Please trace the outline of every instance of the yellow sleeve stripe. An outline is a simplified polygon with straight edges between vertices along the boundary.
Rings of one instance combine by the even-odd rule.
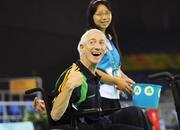
[[[67,80],[71,69],[70,69],[67,71],[62,83],[61,84],[58,89],[59,92],[62,91],[64,85]]]
[[[66,73],[65,77],[64,77],[63,81],[59,87],[58,90],[59,94],[64,88],[64,86],[68,78],[69,74],[71,70],[70,68]],[[76,72],[80,70],[78,66],[77,65],[75,70]],[[54,102],[56,99],[56,97],[55,97],[52,102]]]
[[[60,93],[64,88],[64,86],[67,81],[69,74],[71,70],[72,69],[69,69],[66,74],[63,81],[58,90]],[[79,69],[77,65],[75,71],[79,71]]]

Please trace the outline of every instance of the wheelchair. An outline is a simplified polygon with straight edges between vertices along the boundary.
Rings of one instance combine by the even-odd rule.
[[[70,129],[73,130],[78,130],[79,128],[78,121],[79,117],[84,117],[85,115],[102,114],[109,114],[118,110],[119,110],[119,108],[115,108],[111,109],[103,110],[100,108],[92,108],[88,109],[84,109],[84,110],[71,113],[71,115],[68,120],[70,120]],[[52,102],[47,96],[45,93],[44,89],[42,88],[32,88],[34,89],[30,89],[25,91],[25,95],[27,95],[32,94],[36,92],[40,92],[42,95],[42,97],[45,103],[46,111],[48,120],[48,124],[49,130],[64,130],[64,129],[60,127],[64,126],[62,125],[63,126],[57,125],[56,126],[50,115],[51,108],[52,106],[51,102]],[[86,128],[88,126],[81,126]],[[93,128],[90,128],[90,130],[93,130]]]
[[[151,80],[164,80],[168,81],[170,88],[171,89],[174,101],[175,108],[177,115],[177,120],[179,129],[178,127],[179,130],[180,128],[180,75],[174,75],[169,72],[158,72],[160,73],[156,73],[149,75],[148,74],[148,78]]]

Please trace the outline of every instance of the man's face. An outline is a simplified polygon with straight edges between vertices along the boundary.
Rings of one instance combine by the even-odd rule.
[[[86,43],[82,44],[80,47],[82,54],[81,59],[82,59],[88,63],[89,65],[92,64],[98,64],[101,59],[104,55],[106,51],[106,40],[105,36],[101,33],[96,32],[94,33],[88,34],[86,38]]]

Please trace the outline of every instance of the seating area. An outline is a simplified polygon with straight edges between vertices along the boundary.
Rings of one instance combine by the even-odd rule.
[[[16,122],[12,123],[0,123],[0,129],[3,130],[35,130],[32,122]]]
[[[39,93],[37,93],[33,95],[28,95],[28,96],[24,94],[26,90],[39,87],[42,87],[42,79],[39,77],[24,77],[20,78],[9,78],[3,79],[5,78],[0,78],[0,130],[19,130],[20,128],[23,129],[23,128],[27,130],[34,130],[34,128],[33,121],[36,119],[29,118],[29,115],[33,114],[37,115],[36,114],[33,108],[33,101],[35,96],[41,98],[41,94]],[[37,121],[37,118],[41,118],[39,117],[35,116]],[[13,129],[11,128],[12,126],[13,128]]]

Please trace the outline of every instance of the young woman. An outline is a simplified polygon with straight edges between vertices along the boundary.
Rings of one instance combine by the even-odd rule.
[[[121,67],[121,60],[119,44],[113,21],[113,14],[110,3],[106,0],[91,0],[87,9],[87,26],[86,30],[93,28],[99,29],[100,30],[105,34],[106,38],[107,46],[107,50],[105,54],[101,60],[98,64],[96,71],[101,77],[100,93],[101,97],[101,105],[102,109],[120,108],[118,112],[112,113],[116,115],[113,118],[110,116],[106,118],[109,119],[113,122],[119,124],[124,124],[136,126],[143,128],[145,130],[150,130],[149,122],[148,122],[147,118],[143,113],[141,109],[137,107],[131,107],[121,108],[120,101],[120,92],[127,93],[125,92],[131,93],[132,91],[131,84],[134,84],[135,82],[122,72]],[[137,117],[139,118],[137,121]]]
[[[118,39],[117,36],[114,26],[113,21],[113,15],[110,3],[106,0],[92,0],[89,5],[87,11],[87,30],[92,28],[96,28],[102,31],[106,35],[107,41],[108,46],[107,49],[108,50],[100,62],[97,67],[97,71],[98,73],[101,77],[102,83],[100,87],[100,92],[102,99],[102,108],[120,108],[120,101],[119,103],[120,96],[120,92],[119,90],[126,92],[131,93],[132,90],[130,85],[136,82],[129,78],[121,71],[121,59]]]

